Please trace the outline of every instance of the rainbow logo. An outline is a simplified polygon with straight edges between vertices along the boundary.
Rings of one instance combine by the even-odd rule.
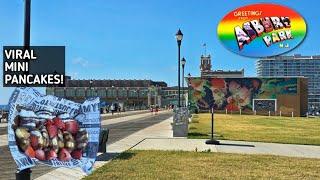
[[[217,29],[217,33],[220,40],[227,49],[244,56],[255,57],[264,57],[278,55],[290,51],[299,45],[303,40],[307,32],[306,24],[302,16],[301,16],[295,11],[287,7],[281,5],[265,3],[260,3],[244,6],[236,9],[228,13],[220,22]]]

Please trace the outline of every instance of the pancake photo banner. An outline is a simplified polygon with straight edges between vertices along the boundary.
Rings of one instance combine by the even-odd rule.
[[[34,88],[28,87],[21,87],[14,90],[9,101],[8,136],[8,142],[10,151],[19,171],[41,164],[53,167],[61,167],[74,168],[79,167],[87,174],[91,174],[98,150],[100,129],[100,111],[99,106],[100,102],[100,98],[89,98],[82,104],[58,97],[49,95],[44,95]]]
[[[300,15],[295,11],[285,6],[276,4],[262,3],[254,4],[241,7],[229,12],[226,16],[224,16],[218,25],[217,32],[219,38],[222,43],[227,49],[240,55],[251,57],[265,57],[278,55],[290,51],[299,45],[303,40],[306,35],[307,30],[306,23],[301,15]]]

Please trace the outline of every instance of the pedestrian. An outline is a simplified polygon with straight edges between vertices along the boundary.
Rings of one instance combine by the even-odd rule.
[[[112,104],[110,108],[111,110],[112,116],[114,114],[115,108],[114,104]]]

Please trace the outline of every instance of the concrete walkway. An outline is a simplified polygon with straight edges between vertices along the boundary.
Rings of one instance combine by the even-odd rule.
[[[238,141],[230,141],[222,140],[220,141],[221,145],[209,145],[205,144],[206,139],[197,139],[159,138],[155,139],[149,138],[143,141],[137,145],[132,149],[137,150],[170,150],[193,151],[206,151],[210,149],[211,152],[237,153],[244,154],[263,154],[284,156],[293,157],[316,158],[320,158],[320,146],[302,145],[287,144],[267,143],[254,142]]]
[[[128,116],[115,118],[103,120],[101,121],[101,125],[108,125],[122,122],[129,121],[134,119],[146,117],[150,116],[154,116],[153,115],[151,112],[147,111],[145,113],[137,114],[133,115],[129,114],[126,115]],[[169,111],[161,111],[157,113],[159,114],[164,113]]]
[[[6,135],[0,135],[0,146],[4,146],[8,145],[8,134],[4,134]]]
[[[112,116],[112,113],[108,112],[110,113],[101,114],[101,116],[102,118],[107,117],[111,117],[124,116],[124,115],[126,116],[135,114],[140,113],[146,113],[150,111],[148,110],[134,110],[136,111],[131,111],[119,112],[121,113],[117,112],[115,112]]]
[[[0,128],[7,127],[8,125],[8,123],[6,122],[1,122],[0,124]]]

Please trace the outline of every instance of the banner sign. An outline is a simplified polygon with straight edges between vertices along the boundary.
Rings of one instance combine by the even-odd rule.
[[[304,19],[295,11],[285,6],[274,4],[263,3],[259,4],[254,4],[241,7],[230,12],[221,20],[218,26],[217,31],[218,36],[223,45],[228,49],[240,55],[252,57],[264,57],[278,55],[290,51],[301,43],[306,35],[307,28]]]
[[[69,167],[67,168],[81,167],[84,172],[90,173],[96,158],[99,144],[100,122],[99,98],[94,98],[86,100],[83,104],[76,103],[65,99],[49,95],[47,96],[41,94],[36,90],[32,88],[16,88],[9,101],[8,136],[8,142],[11,153],[17,165],[18,170],[21,170],[32,167],[39,163],[55,167]]]
[[[23,46],[3,46],[3,87],[23,87],[27,86],[40,87],[65,87],[65,46],[31,46],[27,48]]]

